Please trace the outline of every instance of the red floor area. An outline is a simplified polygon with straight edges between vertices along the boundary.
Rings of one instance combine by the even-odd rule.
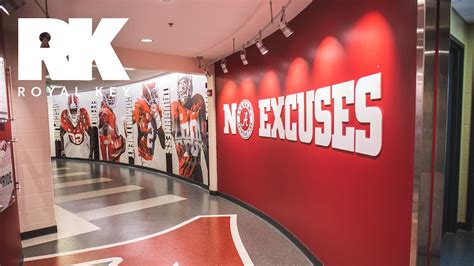
[[[117,261],[121,265],[172,265],[176,263],[180,265],[206,265],[213,264],[242,265],[243,263],[240,257],[233,239],[231,231],[231,217],[226,216],[222,217],[202,217],[166,233],[149,238],[130,243],[126,243],[83,252],[76,252],[73,254],[65,254],[49,258],[41,258],[34,260],[25,262],[25,266],[36,265],[68,265],[82,263],[90,263],[99,260],[108,259],[108,265],[117,265]],[[115,257],[115,264],[113,262]]]

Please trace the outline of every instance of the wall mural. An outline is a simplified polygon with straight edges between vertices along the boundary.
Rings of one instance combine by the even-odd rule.
[[[4,211],[8,207],[13,203],[14,189],[13,171],[12,162],[12,152],[10,142],[4,140],[0,140],[0,212]]]
[[[15,185],[13,168],[13,164],[11,140],[11,123],[9,120],[8,99],[6,77],[5,73],[4,60],[0,56],[0,212],[2,212],[15,202]]]
[[[5,68],[4,63],[4,59],[0,57],[0,122],[1,122],[8,119],[8,110],[6,85]]]
[[[59,157],[88,159],[123,163],[141,166],[168,172],[187,178],[208,186],[208,149],[206,76],[172,73],[143,81],[118,87],[100,88],[90,91],[49,96],[48,102],[54,135],[52,137],[53,156]]]

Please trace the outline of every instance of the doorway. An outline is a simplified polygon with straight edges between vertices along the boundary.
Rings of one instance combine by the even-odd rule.
[[[473,265],[474,263],[474,232],[472,231],[474,199],[474,118],[471,114],[470,131],[470,136],[471,140],[469,146],[462,140],[461,132],[464,126],[470,126],[463,121],[462,115],[463,107],[463,95],[464,45],[451,36],[450,43],[450,51],[448,85],[448,111],[447,116],[448,126],[447,133],[445,185],[443,217],[443,237],[441,251],[441,265]],[[467,204],[458,201],[458,197],[465,194],[465,177],[460,180],[460,176],[465,176],[467,172]],[[466,212],[466,220],[458,221],[458,211]],[[466,148],[469,153],[469,161],[467,162],[465,155],[460,152]],[[464,218],[464,214],[460,215]]]
[[[460,155],[462,142],[461,137],[462,124],[463,84],[464,58],[464,45],[451,35],[450,42],[449,73],[448,80],[448,92],[447,135],[445,180],[443,222],[443,235],[448,232],[455,233],[458,228],[457,218],[458,214],[459,176],[460,172]]]

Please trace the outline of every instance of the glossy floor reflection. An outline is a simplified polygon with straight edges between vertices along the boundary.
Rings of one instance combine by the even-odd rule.
[[[38,238],[24,241],[24,256],[28,258],[66,252],[71,252],[146,238],[167,230],[201,215],[235,215],[236,227],[243,246],[253,264],[286,264],[309,265],[309,261],[290,241],[272,226],[246,210],[222,198],[210,196],[208,191],[197,186],[152,172],[128,167],[99,163],[77,161],[53,160],[58,234]],[[230,263],[236,261],[229,254],[236,254],[229,246],[229,238],[235,236],[227,230],[219,230],[205,225],[196,231],[185,227],[181,228],[187,232],[180,238],[164,235],[154,241],[152,249],[144,244],[149,249],[157,252],[148,252],[150,256],[160,256],[165,263],[176,261],[191,262],[200,256],[205,258],[199,263]],[[169,249],[173,246],[177,247],[194,246],[180,253],[178,249]],[[225,229],[229,221],[220,219],[218,223]],[[62,261],[55,259],[53,265],[62,265]],[[75,261],[73,257],[67,257],[63,261]],[[91,256],[89,261],[94,261],[99,257]],[[128,252],[126,257],[133,259],[133,255]],[[170,255],[169,260],[162,257]]]
[[[441,253],[441,266],[462,266],[467,265],[471,266],[474,265],[474,231],[466,231],[460,230],[454,234],[452,233],[447,233],[443,238]]]

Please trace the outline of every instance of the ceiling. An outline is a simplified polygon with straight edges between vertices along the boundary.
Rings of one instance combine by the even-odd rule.
[[[66,20],[70,18],[94,18],[94,28],[101,18],[129,18],[129,20],[112,44],[117,47],[129,48],[167,54],[194,57],[201,55],[210,60],[219,58],[232,52],[233,48],[232,38],[235,38],[237,50],[245,42],[255,36],[259,29],[263,28],[270,20],[269,0],[73,0],[48,0],[49,11],[50,17]],[[7,30],[17,30],[17,17],[45,17],[33,0],[26,0],[26,4],[4,20]],[[286,12],[288,21],[301,12],[313,0],[292,0]],[[278,13],[289,0],[273,0],[273,14]],[[275,23],[264,32],[265,37],[277,30],[279,18],[275,18]],[[144,38],[154,39],[152,43],[143,43],[139,41]],[[168,26],[169,22],[174,23],[173,27]],[[41,4],[45,0],[39,0]]]
[[[474,0],[453,0],[452,2],[452,6],[467,23],[474,23]]]

